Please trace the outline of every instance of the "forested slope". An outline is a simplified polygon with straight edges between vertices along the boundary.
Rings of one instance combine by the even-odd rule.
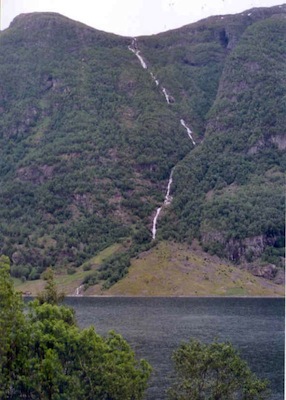
[[[72,264],[77,265],[100,250],[122,237],[126,237],[147,227],[156,203],[163,197],[161,181],[165,181],[171,167],[189,151],[188,140],[183,131],[177,130],[173,111],[168,109],[151,81],[147,80],[128,48],[130,40],[97,31],[54,14],[33,14],[18,17],[9,29],[1,34],[0,66],[1,70],[1,242],[2,252],[9,255],[22,272],[29,277],[35,277],[35,268],[41,270],[49,265]]]
[[[72,270],[111,244],[123,241],[128,256],[121,255],[105,266],[103,277],[111,283],[126,274],[130,256],[152,244],[151,230],[156,210],[163,202],[171,171],[174,166],[171,190],[172,202],[163,208],[158,222],[156,239],[164,238],[191,242],[194,237],[199,238],[206,249],[237,262],[252,262],[262,256],[262,260],[279,265],[284,233],[283,182],[285,147],[285,6],[254,10],[239,15],[210,18],[180,29],[149,37],[137,38],[136,48],[131,48],[132,39],[101,32],[53,13],[38,13],[22,15],[16,18],[8,29],[0,33],[0,243],[1,251],[12,259],[13,275],[35,280],[47,266]],[[191,129],[196,145],[192,143],[181,123],[182,118]],[[143,68],[135,54],[139,50],[148,68]],[[169,93],[171,101],[166,103],[162,87]]]
[[[285,114],[286,74],[285,63],[286,27],[285,16],[275,16],[256,23],[247,28],[238,44],[228,57],[225,63],[216,98],[207,116],[204,142],[184,160],[176,170],[175,177],[173,208],[176,214],[175,223],[180,238],[191,238],[198,235],[205,247],[234,261],[245,260],[249,262],[264,254],[265,260],[276,263],[283,254],[284,238],[284,193],[285,151],[286,145],[285,130],[286,118]]]

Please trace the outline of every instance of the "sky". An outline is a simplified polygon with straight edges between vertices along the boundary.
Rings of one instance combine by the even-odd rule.
[[[84,23],[97,29],[125,36],[130,36],[149,35],[180,27],[212,15],[229,14],[238,13],[254,7],[267,7],[282,4],[279,0],[0,0],[1,22],[0,29],[3,30],[7,28],[14,17],[22,13],[41,11],[57,12],[70,18]]]

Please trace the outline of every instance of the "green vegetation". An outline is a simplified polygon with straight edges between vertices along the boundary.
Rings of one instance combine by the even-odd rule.
[[[166,241],[159,241],[155,246],[132,259],[128,274],[107,290],[103,282],[87,288],[85,295],[130,296],[171,296],[175,297],[182,296],[250,296],[273,297],[285,295],[284,286],[276,284],[276,276],[274,281],[268,281],[261,277],[252,275],[248,270],[234,267],[230,262],[220,260],[217,256],[205,253],[195,239],[191,247],[185,243]]]
[[[152,72],[174,98],[174,103],[168,105],[162,93],[128,48],[131,39],[98,31],[54,13],[27,14],[17,17],[8,29],[0,33],[0,250],[12,260],[12,274],[23,281],[39,279],[48,266],[67,270],[72,277],[82,265],[113,244],[131,240],[125,251],[104,262],[96,272],[85,278],[88,286],[104,279],[106,289],[127,274],[131,258],[151,246],[151,228],[155,210],[163,201],[170,170],[176,165],[172,187],[173,203],[160,218],[158,238],[191,242],[194,237],[199,239],[206,250],[236,262],[261,260],[280,265],[283,252],[284,215],[283,178],[285,171],[285,71],[285,8],[254,9],[250,17],[242,15],[210,18],[174,31],[138,39],[138,45]],[[194,148],[180,122],[182,117],[191,128],[198,145]],[[260,247],[249,245],[249,239],[261,237]]]
[[[62,268],[54,270],[55,274],[54,278],[58,290],[68,295],[73,295],[76,293],[76,289],[95,275],[97,275],[97,271],[101,265],[105,263],[110,257],[114,257],[115,254],[123,252],[126,247],[124,243],[121,244],[115,243],[97,254],[97,255],[75,269],[70,274],[69,269]],[[13,278],[16,289],[26,294],[36,295],[44,289],[45,283],[45,273],[43,273],[40,279],[31,281],[18,278]],[[11,266],[11,270],[13,270],[13,266]]]
[[[169,391],[169,399],[174,400],[203,400],[207,399],[224,400],[234,400],[238,399],[247,400],[261,400],[269,398],[268,384],[267,381],[258,379],[251,371],[246,362],[241,359],[238,353],[230,343],[220,343],[214,342],[210,344],[204,344],[192,338],[189,342],[181,344],[179,348],[173,353],[173,359],[177,376],[176,381],[173,386]]]
[[[1,225],[0,242],[1,250],[13,260],[13,276],[25,279],[38,279],[42,271],[49,266],[76,268],[105,248],[118,241],[131,235],[136,243],[148,224],[153,211],[163,198],[163,189],[171,167],[189,151],[188,139],[177,130],[175,112],[169,110],[161,100],[160,95],[134,61],[134,57],[128,49],[129,39],[103,33],[76,23],[56,14],[36,14],[18,17],[11,27],[0,35],[1,49],[0,54],[1,90],[0,106],[4,116],[0,123],[0,155],[1,205],[0,209]]]
[[[286,43],[284,17],[277,16],[252,24],[243,34],[238,44],[226,59],[216,99],[208,113],[204,142],[186,157],[176,168],[174,174],[174,191],[173,214],[166,216],[163,232],[163,237],[167,238],[171,236],[184,240],[191,241],[193,237],[198,237],[206,249],[236,262],[243,260],[252,261],[263,254],[266,262],[271,260],[265,254],[268,245],[277,248],[277,257],[271,259],[276,265],[280,265],[279,257],[283,252],[284,232],[284,176],[286,168],[284,147],[285,107],[285,55],[284,50]],[[250,245],[251,239],[260,237],[261,244],[257,246]]]
[[[143,397],[151,371],[150,365],[144,360],[136,360],[134,353],[126,341],[118,334],[111,332],[105,337],[98,336],[93,327],[80,330],[76,324],[74,311],[66,306],[58,304],[64,299],[56,290],[52,270],[46,272],[46,289],[24,309],[24,303],[19,293],[15,291],[10,274],[10,262],[7,256],[0,256],[0,396],[3,400],[23,398],[27,399],[60,400],[64,399],[79,400],[139,400]],[[206,345],[192,339],[189,343],[182,343],[173,355],[177,377],[168,393],[170,399],[191,399],[195,400],[206,399],[228,400],[233,399],[258,400],[267,399],[267,382],[256,378],[234,348],[228,343],[214,343]]]
[[[78,400],[99,399],[138,400],[142,399],[151,370],[150,366],[145,360],[137,361],[133,352],[127,342],[119,335],[111,331],[107,337],[102,337],[96,333],[93,327],[81,330],[77,327],[73,310],[58,304],[60,297],[56,291],[51,271],[48,272],[46,289],[37,299],[29,303],[28,311],[24,313],[24,305],[19,293],[15,292],[9,273],[9,261],[7,257],[1,256],[0,262],[0,399],[40,399],[54,400],[73,399]]]

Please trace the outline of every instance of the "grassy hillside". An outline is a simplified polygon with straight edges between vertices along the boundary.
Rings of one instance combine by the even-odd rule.
[[[133,261],[127,276],[113,286],[107,291],[101,291],[100,285],[89,288],[85,293],[88,295],[139,296],[284,296],[284,291],[283,287],[257,276],[253,276],[248,272],[244,270],[238,269],[227,263],[222,261],[217,257],[211,256],[201,251],[200,247],[195,241],[191,247],[185,244],[178,244],[162,241],[155,248],[147,252],[142,253],[137,259]]]
[[[22,15],[16,18],[8,29],[0,33],[0,251],[12,259],[12,275],[25,281],[38,279],[45,268],[51,266],[61,272],[67,272],[74,284],[83,279],[90,285],[101,281],[107,288],[126,275],[132,259],[157,243],[152,241],[151,229],[156,210],[163,202],[171,170],[175,166],[171,191],[173,202],[160,213],[156,240],[169,239],[189,243],[196,237],[206,250],[237,263],[249,264],[250,268],[265,264],[282,265],[284,224],[283,176],[285,172],[285,31],[285,6],[266,9],[255,9],[238,15],[209,18],[176,30],[153,36],[138,38],[137,45],[148,68],[143,70],[138,59],[128,48],[133,39],[98,31],[54,13],[38,13]],[[90,273],[81,275],[85,263],[116,243],[120,248]],[[195,148],[179,120],[185,120],[192,131],[197,144]],[[173,100],[168,105],[162,91],[164,86]],[[150,71],[160,81],[159,87],[150,76]]]
[[[284,290],[282,286],[264,279],[260,276],[254,276],[245,270],[239,269],[221,260],[217,257],[204,253],[198,243],[194,242],[192,246],[170,242],[162,241],[153,248],[133,259],[127,275],[121,280],[108,289],[104,289],[104,281],[99,281],[96,285],[84,287],[83,283],[89,275],[95,272],[106,258],[120,250],[118,245],[111,246],[92,259],[90,269],[86,269],[87,264],[80,268],[72,275],[58,273],[55,277],[58,289],[68,295],[76,296],[79,287],[78,295],[90,296],[284,296]],[[28,281],[22,284],[19,280],[15,282],[17,289],[27,294],[37,295],[45,286],[45,280]]]

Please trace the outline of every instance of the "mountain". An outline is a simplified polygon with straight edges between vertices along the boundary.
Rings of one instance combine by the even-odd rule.
[[[284,221],[283,178],[285,171],[285,83],[286,5],[269,8],[258,8],[236,15],[212,17],[176,30],[148,37],[128,38],[99,31],[54,13],[36,13],[19,15],[0,36],[0,218],[1,222],[0,251],[11,258],[13,276],[35,280],[49,265],[73,275],[80,266],[108,247],[117,244],[117,248],[86,281],[90,284],[104,280],[107,288],[127,273],[131,258],[150,248],[162,239],[190,243],[197,238],[205,250],[252,269],[266,265],[273,279],[281,265],[284,242]]]
[[[215,99],[207,112],[203,143],[186,157],[174,174],[175,188],[173,208],[176,214],[175,223],[180,239],[198,235],[206,248],[237,262],[243,259],[249,262],[262,255],[266,259],[275,263],[275,255],[282,255],[284,244],[284,184],[286,140],[285,133],[285,44],[285,16],[276,14],[251,25],[245,30],[225,61]],[[250,17],[255,14],[255,10],[244,14]],[[227,45],[231,43],[231,35]]]

